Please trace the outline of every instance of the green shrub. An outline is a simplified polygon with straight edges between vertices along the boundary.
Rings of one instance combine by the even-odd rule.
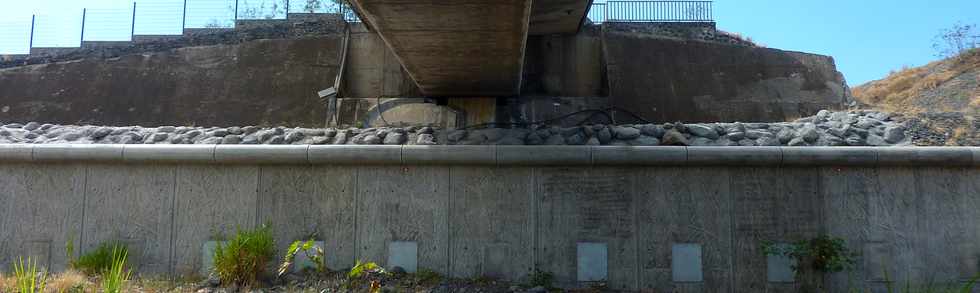
[[[214,271],[223,284],[234,284],[247,287],[255,283],[259,276],[265,269],[269,261],[273,259],[275,252],[275,244],[271,229],[267,225],[255,230],[247,231],[240,230],[225,244],[218,244],[214,252]]]
[[[76,260],[71,261],[70,266],[73,268],[91,276],[102,274],[110,269],[113,263],[114,252],[118,251],[124,254],[128,255],[128,249],[125,244],[118,242],[108,242],[102,244],[92,251],[82,255]],[[73,251],[72,246],[68,244],[66,250]]]
[[[543,287],[547,289],[553,288],[554,276],[552,273],[543,271],[539,269],[535,269],[527,278],[528,282],[527,287]]]
[[[121,292],[125,284],[129,279],[131,272],[125,269],[128,255],[128,250],[117,246],[112,252],[110,267],[103,273],[102,282],[103,292],[108,293],[117,293]]]
[[[327,271],[325,264],[325,254],[322,248],[314,246],[314,239],[309,240],[304,242],[298,241],[293,242],[289,247],[282,263],[279,268],[278,274],[280,277],[286,273],[293,264],[295,260],[295,256],[300,252],[304,253],[310,261],[314,263],[316,272],[321,274]]]
[[[13,266],[16,282],[16,288],[18,293],[39,293],[44,292],[48,273],[39,268],[35,260],[29,257],[26,261],[22,258],[17,262]]]
[[[381,267],[373,262],[362,262],[358,260],[355,265],[348,274],[348,279],[359,279],[367,275],[375,273],[383,273],[386,271]]]
[[[443,277],[439,273],[427,268],[421,268],[418,272],[414,274],[415,282],[417,284],[428,286],[432,286],[437,285],[442,281]]]
[[[823,235],[812,239],[800,241],[784,247],[775,245],[771,242],[763,241],[762,249],[765,255],[780,256],[785,256],[795,259],[796,263],[793,269],[799,277],[803,272],[808,271],[827,273],[833,273],[852,270],[855,266],[857,254],[849,249],[846,245],[845,239]]]

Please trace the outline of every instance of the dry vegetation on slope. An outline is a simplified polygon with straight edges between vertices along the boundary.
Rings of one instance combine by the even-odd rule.
[[[907,68],[893,73],[881,80],[871,82],[853,89],[853,95],[861,103],[869,107],[906,116],[908,125],[917,145],[980,145],[980,67],[980,49],[971,49],[955,57],[931,63],[923,67]]]
[[[893,73],[884,79],[871,82],[853,89],[853,94],[860,102],[892,112],[907,113],[950,112],[961,112],[975,114],[980,113],[980,58],[980,49],[973,49],[956,57],[934,62],[925,66],[913,68],[907,68]]]

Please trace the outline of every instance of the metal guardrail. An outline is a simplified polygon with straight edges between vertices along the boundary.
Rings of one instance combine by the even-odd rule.
[[[714,22],[713,13],[713,1],[607,1],[603,3],[593,3],[588,15],[589,19],[596,23],[611,22]]]
[[[131,41],[134,35],[182,35],[185,28],[233,28],[237,20],[256,19],[285,19],[291,13],[341,14],[346,22],[360,22],[359,16],[347,5],[328,0],[321,0],[314,6],[311,1],[291,0],[139,0],[120,5],[57,10],[33,15],[5,15],[0,21],[0,54],[28,54],[31,48],[77,48],[85,41]]]

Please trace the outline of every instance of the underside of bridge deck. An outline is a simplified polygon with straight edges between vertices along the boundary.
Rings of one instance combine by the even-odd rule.
[[[366,24],[378,33],[417,84],[424,95],[435,97],[478,97],[511,96],[519,94],[521,83],[525,46],[528,34],[576,33],[591,1],[585,0],[409,0],[402,1],[384,0],[353,0],[352,4]]]

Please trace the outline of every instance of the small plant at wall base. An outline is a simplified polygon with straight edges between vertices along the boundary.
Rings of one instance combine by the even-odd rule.
[[[275,252],[275,244],[271,228],[266,225],[255,230],[238,231],[225,245],[219,243],[214,250],[214,270],[222,284],[228,285],[232,284],[247,287],[255,283],[259,276],[264,270],[269,261],[273,259]]]
[[[36,260],[30,257],[26,259],[20,258],[18,262],[14,263],[13,267],[16,283],[16,292],[21,293],[39,293],[44,292],[47,279],[47,272],[38,267]]]
[[[314,269],[319,275],[328,272],[325,263],[325,253],[322,248],[315,246],[314,238],[304,242],[298,241],[293,242],[289,247],[282,263],[279,268],[278,275],[280,277],[286,274],[291,266],[294,264],[296,255],[301,252],[305,254],[307,258],[314,264]]]
[[[853,270],[856,263],[857,254],[851,251],[846,245],[845,239],[823,235],[818,237],[807,240],[803,240],[789,245],[777,245],[770,241],[763,241],[762,248],[765,255],[770,256],[786,256],[796,261],[792,268],[798,278],[803,279],[806,274],[811,273],[834,273]]]
[[[389,274],[385,269],[373,262],[362,262],[358,260],[353,268],[347,274],[348,279],[345,285],[346,289],[351,290],[358,288],[365,280],[370,281],[369,292],[373,293],[380,292],[381,283],[376,277]]]
[[[126,245],[120,242],[111,242],[103,243],[94,250],[80,256],[72,261],[71,256],[74,250],[72,242],[66,243],[66,253],[70,253],[69,256],[70,267],[91,276],[99,275],[109,270],[113,264],[114,252],[119,251],[128,255],[128,249]]]
[[[128,250],[120,247],[115,247],[112,252],[111,263],[108,269],[102,274],[102,282],[103,292],[108,293],[120,293],[129,279],[130,278],[131,272],[125,269],[128,256]]]
[[[536,269],[527,276],[527,283],[525,287],[542,287],[546,289],[553,289],[554,276],[552,273],[540,270],[541,269]]]

